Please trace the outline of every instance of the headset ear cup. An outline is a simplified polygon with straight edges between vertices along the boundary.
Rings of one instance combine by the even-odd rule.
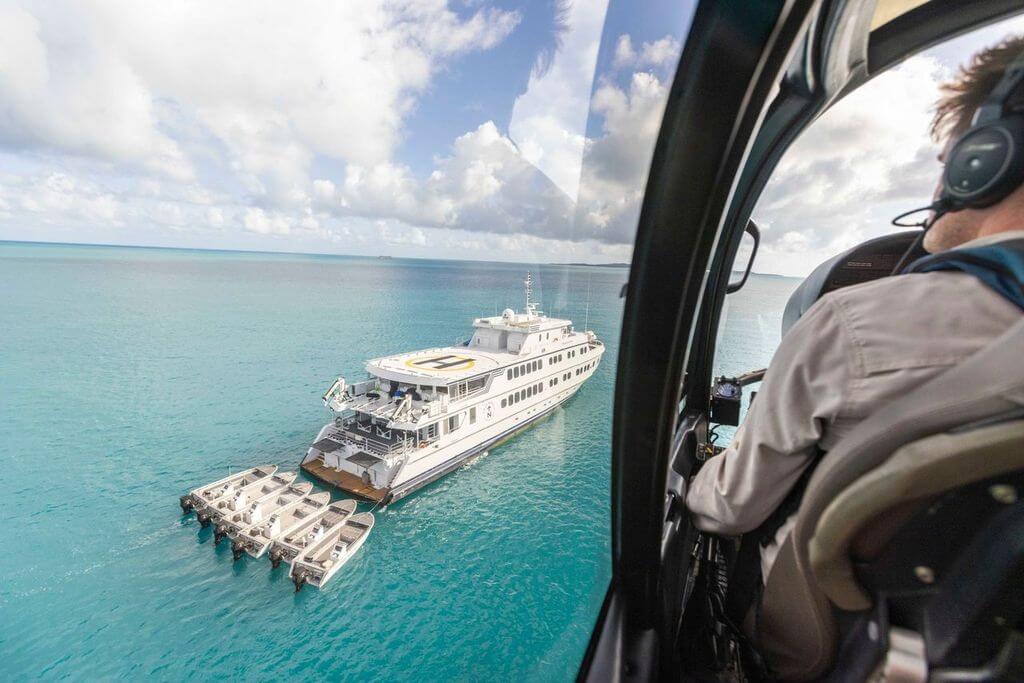
[[[955,209],[987,207],[999,202],[1024,182],[1024,116],[1015,114],[967,131],[955,144],[949,154],[944,168],[942,198]]]

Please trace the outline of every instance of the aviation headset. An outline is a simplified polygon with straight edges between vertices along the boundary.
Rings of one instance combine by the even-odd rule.
[[[924,235],[943,214],[970,208],[982,208],[994,205],[1005,198],[1024,182],[1024,93],[1019,92],[1024,84],[1024,52],[1006,68],[1002,78],[976,111],[969,128],[958,137],[952,146],[945,161],[939,198],[932,204],[901,214],[892,220],[892,224],[903,227],[922,227],[923,231],[903,256],[892,273],[899,273],[923,240]],[[903,218],[922,211],[932,211],[931,216],[924,221],[913,223],[902,222]],[[1023,95],[1015,101],[1015,95]]]
[[[1024,54],[1020,54],[1005,71],[1003,77],[975,113],[970,127],[956,140],[947,156],[942,179],[942,189],[937,210],[955,211],[967,208],[983,208],[998,203],[1024,182],[1024,107],[1013,108],[1011,100],[1024,81]]]

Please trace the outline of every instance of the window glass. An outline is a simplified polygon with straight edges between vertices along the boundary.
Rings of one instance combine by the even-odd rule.
[[[39,444],[75,444],[69,452],[6,470],[0,484],[5,513],[0,544],[15,549],[19,570],[4,572],[4,609],[25,618],[3,634],[6,678],[220,678],[313,666],[324,679],[567,680],[574,676],[611,579],[609,515],[611,421],[625,282],[650,161],[694,3],[485,0],[163,3],[12,0],[0,6],[0,310],[6,453],[39,453]],[[321,478],[404,495],[389,504],[359,503],[376,520],[370,537],[319,592],[308,584],[296,598],[285,567],[271,572],[265,558],[232,560],[193,516],[176,517],[173,499],[227,475],[262,464],[272,464],[340,500],[351,496]],[[545,411],[514,415],[525,372],[541,370],[541,348],[561,361],[591,331],[607,364],[544,407],[548,417],[530,429],[515,430]],[[483,448],[488,455],[404,496],[410,478],[466,453],[455,442]],[[238,638],[239,610],[262,606],[258,639]],[[483,430],[514,436],[496,445],[473,440]],[[343,438],[345,450],[313,449],[328,436]],[[53,404],[74,406],[54,422]]]
[[[781,338],[782,314],[792,293],[818,264],[871,238],[906,230],[889,224],[893,216],[929,203],[941,173],[940,144],[930,138],[929,128],[940,86],[970,55],[1012,33],[1024,33],[1024,18],[1018,17],[951,40],[904,61],[853,92],[813,123],[784,155],[752,214],[761,232],[761,242],[750,278],[740,291],[727,296],[717,336],[714,376],[734,376],[768,366]],[[719,427],[717,445],[727,445],[735,429]],[[750,253],[740,250],[735,263],[746,264]],[[745,388],[745,396],[758,389],[758,384]],[[742,409],[744,415],[749,402],[744,398]]]

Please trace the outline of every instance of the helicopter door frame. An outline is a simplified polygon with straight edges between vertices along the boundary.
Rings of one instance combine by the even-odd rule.
[[[720,258],[719,234],[741,170],[745,165],[753,137],[762,125],[767,106],[817,4],[814,0],[784,0],[771,3],[736,3],[729,0],[703,0],[698,4],[669,96],[642,207],[628,288],[617,376],[613,436],[612,499],[613,579],[579,675],[582,680],[651,679],[676,668],[672,636],[678,629],[693,530],[684,511],[685,481],[706,434],[710,382],[692,350],[704,306],[728,286],[708,270]],[[684,367],[693,381],[680,385]]]
[[[616,383],[612,475],[612,581],[579,672],[579,680],[647,680],[678,675],[675,646],[694,531],[684,511],[685,483],[707,426],[714,339],[733,261],[753,205],[783,152],[814,118],[865,81],[923,48],[1011,14],[1019,6],[1005,0],[980,0],[966,9],[956,0],[932,0],[872,34],[867,31],[876,0],[778,0],[772,3],[737,3],[726,0],[700,0],[669,96],[643,201],[628,288]],[[852,21],[863,27],[862,41],[844,41]]]

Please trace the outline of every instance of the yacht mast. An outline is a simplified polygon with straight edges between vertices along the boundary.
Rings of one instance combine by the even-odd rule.
[[[532,290],[532,276],[530,271],[528,271],[524,284],[525,284],[526,310],[527,315],[534,315],[536,306],[531,300]]]

